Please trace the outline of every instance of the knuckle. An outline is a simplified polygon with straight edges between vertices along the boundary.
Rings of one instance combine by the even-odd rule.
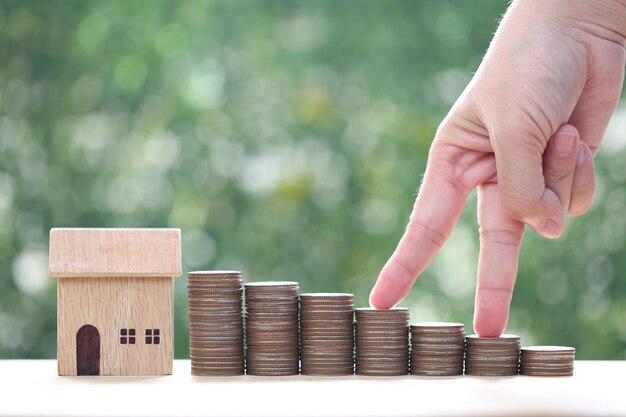
[[[531,117],[523,111],[512,111],[503,116],[498,112],[499,120],[492,128],[493,140],[498,143],[498,147],[504,151],[515,152],[519,150],[535,155],[542,155],[546,147],[548,139],[546,129],[533,121],[533,117]]]
[[[519,220],[533,213],[540,198],[529,198],[525,197],[521,194],[517,193],[513,190],[507,189],[510,187],[500,187],[501,191],[501,200],[505,213],[512,218]],[[503,191],[502,188],[508,188]]]
[[[543,137],[536,135],[526,137],[522,140],[515,142],[515,146],[522,151],[530,155],[541,156],[544,152],[546,148],[546,141],[541,138]]]
[[[559,165],[546,169],[545,175],[546,177],[546,184],[549,188],[550,183],[560,184],[566,182],[568,183],[571,182],[571,178],[574,173],[574,167]]]
[[[397,284],[399,282],[403,283],[407,281],[411,281],[416,278],[416,274],[414,274],[411,267],[404,258],[400,257],[394,257],[390,259],[390,263],[400,270],[401,272],[399,276],[400,278],[393,281]]]
[[[462,195],[466,195],[472,187],[467,173],[469,168],[466,161],[462,158],[462,153],[458,148],[453,145],[434,142],[429,154],[429,169],[427,169],[427,174],[432,180],[445,186],[449,186]]]
[[[451,187],[457,193],[461,195],[466,196],[472,187],[468,183],[467,176],[464,171],[460,174],[456,173],[453,171],[447,175],[443,175],[435,177],[434,179]]]
[[[410,235],[414,236],[418,236],[422,239],[424,239],[430,244],[438,248],[442,247],[446,240],[444,233],[429,225],[418,220],[412,215],[410,219],[409,223],[407,227],[407,231]]]
[[[435,136],[436,139],[433,144],[434,145],[441,141],[445,141],[445,140],[453,135],[453,125],[450,120],[450,116],[448,116],[438,125]]]
[[[512,231],[506,230],[487,230],[483,228],[479,228],[479,233],[481,241],[485,242],[509,247],[516,248],[521,244],[522,236],[518,233]]]

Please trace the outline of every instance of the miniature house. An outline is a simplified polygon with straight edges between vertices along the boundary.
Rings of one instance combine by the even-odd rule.
[[[58,309],[57,316],[58,343],[57,352],[59,375],[165,375],[173,373],[173,277],[181,275],[180,229],[95,229],[57,228],[50,231],[49,275],[58,279],[57,296]]]

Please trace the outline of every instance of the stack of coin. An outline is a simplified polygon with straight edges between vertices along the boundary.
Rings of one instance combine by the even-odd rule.
[[[330,376],[349,375],[353,374],[354,370],[353,343],[353,313],[354,309],[353,294],[327,293],[310,293],[300,295],[300,326],[301,348],[301,374],[306,375],[326,375]]]
[[[357,308],[356,313],[355,335],[356,339],[356,374],[374,376],[391,376],[408,374],[409,349],[408,344],[408,329],[409,313],[407,308],[395,308],[388,310],[379,310],[368,308]]]
[[[531,376],[572,376],[573,372],[575,356],[575,348],[571,347],[557,346],[534,346],[530,347],[525,347],[521,349],[521,353],[520,374]]]
[[[460,323],[445,323],[427,322],[410,325],[411,339],[411,374],[427,376],[446,376],[463,375],[463,364],[465,348],[465,336],[464,325]]]
[[[272,376],[297,375],[299,370],[298,283],[296,282],[278,282],[265,282],[249,283],[245,285],[246,317],[246,337],[247,341],[246,362],[248,375]]]
[[[190,352],[192,375],[205,376],[231,376],[244,374],[244,352],[242,304],[242,274],[238,271],[198,271],[188,273],[188,304],[190,335]]]
[[[517,375],[519,370],[519,361],[520,337],[515,335],[507,335],[505,334],[497,338],[482,338],[475,335],[471,335],[467,337],[467,343],[465,369],[466,375],[483,376],[508,376]]]

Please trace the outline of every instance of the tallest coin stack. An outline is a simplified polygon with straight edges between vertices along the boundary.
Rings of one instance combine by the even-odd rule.
[[[203,376],[231,376],[244,374],[243,327],[242,302],[243,287],[241,271],[199,271],[188,273],[188,289],[190,340],[190,352],[192,375]]]

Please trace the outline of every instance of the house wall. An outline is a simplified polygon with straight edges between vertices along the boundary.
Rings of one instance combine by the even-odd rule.
[[[58,299],[58,342],[57,351],[59,375],[77,375],[76,350],[76,335],[81,326],[88,324],[95,326],[100,334],[100,375],[154,375],[171,374],[173,365],[173,297],[172,278],[156,277],[138,277],[130,278],[108,277],[104,278],[91,277],[87,278],[59,278],[57,291]],[[120,344],[120,332],[121,328],[136,329],[136,344]],[[160,329],[160,345],[150,345],[145,343],[145,329]]]

